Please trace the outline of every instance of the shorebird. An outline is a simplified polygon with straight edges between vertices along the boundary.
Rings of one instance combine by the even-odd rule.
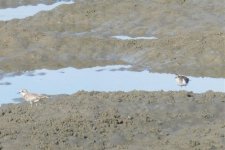
[[[32,104],[37,102],[41,100],[41,99],[45,99],[50,97],[44,95],[33,93],[28,92],[28,90],[24,89],[23,89],[19,91],[19,95],[20,93],[21,95],[25,101],[30,102],[32,108]]]
[[[181,75],[177,75],[175,78],[177,85],[182,86],[180,87],[185,86],[188,84],[189,80],[189,78],[185,76]]]

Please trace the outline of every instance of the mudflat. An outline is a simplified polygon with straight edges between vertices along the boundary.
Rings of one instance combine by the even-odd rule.
[[[97,0],[90,1],[78,0],[74,4],[61,6],[49,12],[42,12],[34,16],[21,20],[15,20],[4,22],[0,22],[0,69],[6,71],[12,71],[31,70],[41,68],[60,68],[69,66],[78,67],[87,67],[99,65],[114,64],[129,64],[137,66],[140,68],[148,68],[153,71],[175,73],[196,76],[225,77],[225,65],[225,50],[224,45],[225,41],[224,28],[225,24],[223,12],[225,5],[220,1],[213,1],[208,0],[204,1],[159,0],[150,2],[146,0],[137,1],[133,0],[116,1],[112,0],[105,1]],[[154,36],[158,38],[157,40],[135,40],[123,41],[111,38],[116,35],[127,35],[132,37],[141,36]]]
[[[43,68],[56,69],[70,66],[79,68],[117,64],[126,64],[133,65],[137,70],[147,68],[154,72],[177,73],[187,75],[225,78],[225,36],[224,29],[225,23],[224,18],[225,2],[206,0],[202,1],[182,0],[142,0],[138,1],[132,0],[125,0],[121,1],[113,0],[104,1],[100,0],[77,0],[74,4],[61,6],[49,12],[42,12],[34,16],[25,19],[0,22],[0,68],[1,74],[8,72],[16,72]],[[200,94],[182,91],[176,92],[152,92],[140,91],[107,93],[103,92],[88,92],[83,91],[70,95],[60,95],[52,96],[49,100],[40,102],[38,106],[31,108],[28,103],[1,105],[0,112],[0,143],[1,149],[135,149],[225,149],[225,138],[224,131],[225,127],[224,110],[225,94],[210,91]],[[133,37],[148,37],[153,36],[159,38],[155,40],[119,40],[111,37],[118,35],[125,35]],[[8,4],[0,0],[2,8],[10,6],[15,7],[22,4],[12,1]],[[37,4],[33,1],[23,1],[23,4]],[[53,1],[44,1],[49,5]]]
[[[135,91],[126,93],[124,92],[114,92],[110,93],[98,92],[86,92],[82,91],[72,95],[64,95],[54,96],[48,100],[42,101],[36,106],[31,107],[29,103],[3,105],[0,110],[0,141],[2,149],[99,149],[174,149],[225,149],[224,145],[225,135],[224,137],[225,125],[224,117],[225,109],[225,93],[219,93],[209,92],[202,94],[195,94],[191,92],[155,92]]]

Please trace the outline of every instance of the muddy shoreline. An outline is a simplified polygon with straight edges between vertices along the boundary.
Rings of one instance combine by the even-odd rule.
[[[133,0],[127,0],[117,3],[113,0],[103,2],[98,0],[88,2],[81,0],[69,5],[63,5],[49,12],[42,12],[34,16],[21,20],[14,20],[0,23],[0,46],[1,50],[0,55],[0,69],[7,72],[18,71],[31,70],[43,68],[59,68],[71,66],[76,67],[92,67],[97,65],[114,64],[129,64],[143,68],[147,68],[155,72],[177,73],[194,76],[225,77],[225,50],[224,45],[225,41],[224,28],[225,22],[221,19],[225,5],[218,1],[211,2],[198,2],[186,1],[182,4],[179,0],[174,0],[166,2],[165,0],[151,2],[144,0],[137,2]],[[120,41],[110,37],[117,35],[140,36],[155,36],[159,40],[142,40]],[[205,18],[200,20],[192,18]],[[212,9],[216,6],[219,9]],[[211,14],[215,14],[214,18]]]
[[[72,95],[53,96],[51,99],[40,102],[38,106],[31,107],[29,103],[3,105],[0,110],[0,144],[3,149],[84,149],[174,149],[225,149],[224,140],[225,121],[224,117],[225,109],[225,93],[219,93],[209,92],[202,94],[195,94],[191,92],[153,92],[135,91],[126,93],[122,92],[105,93],[103,92],[86,92],[82,91]]]
[[[137,70],[149,69],[153,72],[176,73],[193,76],[225,78],[225,23],[224,18],[225,2],[207,0],[203,1],[181,0],[142,0],[138,1],[132,0],[117,1],[113,0],[104,1],[100,0],[77,0],[74,4],[61,6],[49,12],[41,12],[34,16],[25,19],[0,22],[0,76],[7,72],[17,72],[44,68],[51,69],[57,69],[71,66],[79,68],[120,64],[132,65]],[[0,106],[0,149],[81,149],[108,149],[112,150],[127,149],[131,150],[142,149],[163,149],[174,150],[183,149],[188,150],[193,149],[225,149],[225,117],[225,94],[210,91],[200,94],[182,91],[178,92],[155,92],[135,91],[126,93],[122,92],[107,93],[103,92],[88,92],[83,91],[70,95],[55,95],[46,101],[40,102],[38,106],[32,107],[25,102]],[[158,40],[136,40],[124,41],[113,39],[114,35],[143,36],[156,36]],[[0,0],[1,8],[16,7],[21,3],[14,1],[8,1]],[[39,1],[25,1],[21,4],[35,4]],[[53,2],[45,0],[46,5]]]
[[[33,1],[27,0],[21,0],[17,1],[13,0],[9,0],[5,1],[6,0],[0,0],[0,9],[13,8],[26,5],[35,5],[40,4],[40,0],[31,0]],[[51,4],[55,2],[55,0],[41,0],[41,4],[45,4],[47,5]]]

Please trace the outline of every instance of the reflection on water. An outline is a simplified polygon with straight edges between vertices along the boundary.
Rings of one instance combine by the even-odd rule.
[[[118,35],[120,36],[113,36],[111,37],[116,39],[123,40],[150,40],[159,39],[155,37],[154,36],[150,37],[131,37],[123,35]]]
[[[68,0],[66,1],[59,1],[51,5],[39,4],[35,6],[27,5],[29,6],[21,6],[16,8],[12,8],[0,9],[0,20],[2,21],[6,21],[14,19],[22,19],[27,17],[32,16],[38,13],[39,12],[44,11],[48,11],[53,9],[60,5],[65,4],[71,4],[75,2],[71,1],[68,1]]]
[[[221,78],[204,78],[190,77],[190,83],[185,87],[180,87],[176,85],[175,78],[175,74],[168,74],[152,73],[146,70],[140,72],[130,71],[131,66],[123,65],[114,65],[116,66],[94,67],[92,68],[78,69],[70,67],[57,70],[50,70],[44,69],[33,71],[26,72],[22,74],[8,74],[4,75],[2,79],[0,79],[0,90],[1,92],[0,103],[9,103],[13,102],[13,99],[18,99],[20,96],[16,93],[21,89],[27,89],[32,92],[47,94],[51,95],[58,94],[71,94],[76,92],[80,90],[91,91],[130,91],[134,90],[157,91],[163,90],[166,91],[176,91],[183,90],[192,91],[196,93],[200,93],[205,92],[209,90],[220,92],[225,92],[225,79]]]

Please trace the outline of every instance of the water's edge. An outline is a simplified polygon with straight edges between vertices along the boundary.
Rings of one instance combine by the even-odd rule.
[[[100,91],[104,92],[115,91],[124,91],[126,92],[135,90],[148,91],[181,91],[179,90],[191,91],[195,93],[202,93],[211,90],[215,92],[225,92],[225,79],[221,78],[212,78],[206,77],[202,78],[196,77],[190,77],[190,83],[185,87],[180,87],[176,84],[175,79],[176,75],[172,74],[158,73],[152,73],[146,70],[139,72],[131,71],[132,66],[126,65],[114,65],[112,66],[98,67],[79,69],[73,68],[71,67],[54,70],[43,69],[32,71],[28,71],[21,74],[12,73],[3,75],[0,81],[0,89],[2,94],[1,96],[0,103],[9,103],[14,102],[13,99],[19,100],[17,99],[21,96],[16,93],[22,89],[27,89],[32,92],[52,95],[63,94],[72,94],[76,92],[81,90],[90,91]]]

